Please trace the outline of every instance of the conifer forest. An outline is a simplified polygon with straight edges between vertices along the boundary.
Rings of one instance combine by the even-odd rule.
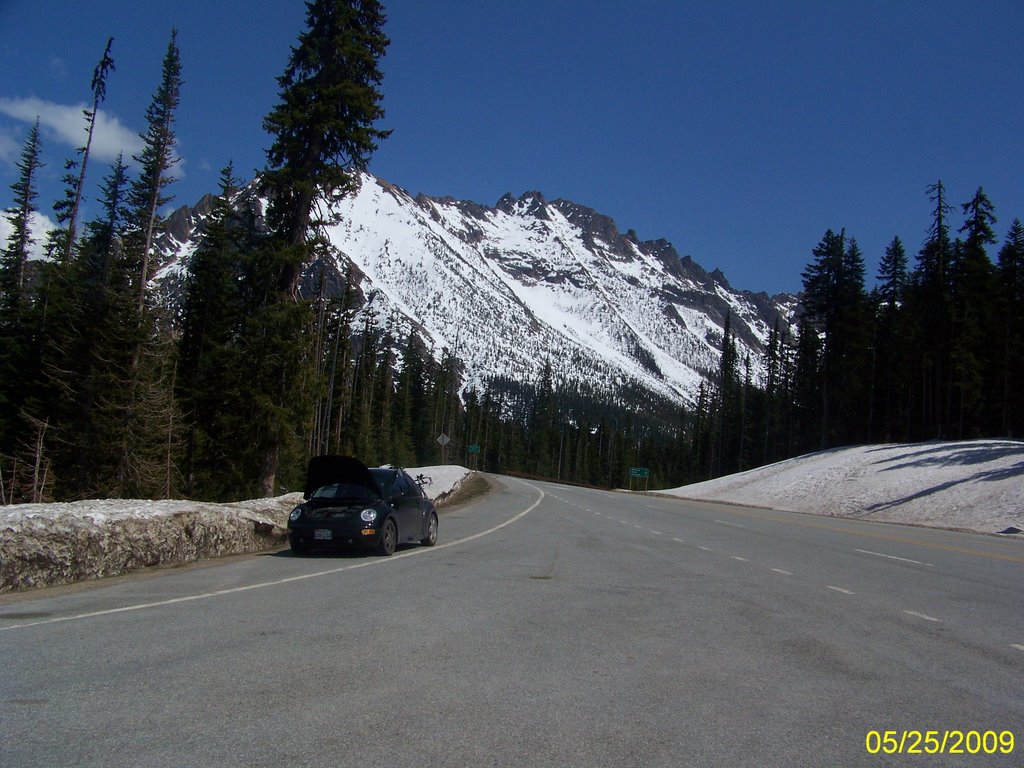
[[[300,273],[330,246],[322,234],[317,201],[341,198],[384,140],[380,61],[388,45],[381,3],[314,0],[279,84],[279,102],[263,121],[271,141],[257,185],[268,206],[264,212],[226,158],[205,237],[194,253],[180,299],[173,303],[153,289],[154,250],[173,191],[176,113],[184,86],[176,34],[172,30],[145,119],[142,153],[101,170],[89,161],[93,131],[117,54],[109,40],[93,72],[80,74],[91,90],[82,125],[83,146],[64,163],[63,196],[44,205],[36,191],[44,150],[38,122],[25,137],[5,210],[12,232],[0,249],[0,499],[8,503],[115,497],[235,500],[301,489],[307,458],[324,453],[352,454],[370,465],[426,466],[442,463],[606,487],[629,487],[631,466],[650,468],[650,489],[703,480],[814,451],[852,444],[1024,436],[1024,230],[1019,219],[998,230],[995,206],[980,186],[973,194],[947,190],[940,180],[921,190],[930,202],[931,220],[905,223],[920,245],[893,238],[871,276],[853,233],[831,228],[809,250],[796,317],[778,319],[761,358],[740,357],[727,319],[718,369],[683,406],[642,391],[622,391],[614,397],[554,385],[549,366],[536,382],[494,377],[481,388],[465,388],[459,360],[449,351],[432,352],[418,335],[366,310],[352,279],[342,292],[300,289]],[[29,221],[45,208],[58,223],[43,243],[34,243]],[[82,218],[86,183],[97,189],[90,221]],[[47,258],[30,261],[30,251],[41,244]]]

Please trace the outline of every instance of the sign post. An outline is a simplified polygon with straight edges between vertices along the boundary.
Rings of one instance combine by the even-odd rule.
[[[649,468],[643,467],[630,467],[630,490],[633,490],[633,478],[643,478],[645,481],[645,492],[649,490]]]
[[[446,447],[450,441],[449,436],[443,432],[436,438],[436,442],[441,445],[442,449],[442,464],[446,464]]]

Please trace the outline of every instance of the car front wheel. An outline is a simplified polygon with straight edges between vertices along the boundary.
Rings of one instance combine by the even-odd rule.
[[[381,536],[377,548],[377,553],[383,556],[390,556],[394,553],[397,542],[397,530],[394,521],[389,518],[385,522],[381,532]]]

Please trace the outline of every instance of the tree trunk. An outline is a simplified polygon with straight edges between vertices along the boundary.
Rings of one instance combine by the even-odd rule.
[[[268,498],[275,496],[276,482],[276,474],[279,468],[280,454],[280,448],[279,441],[275,439],[267,446],[263,455],[258,484],[258,490],[261,497]]]

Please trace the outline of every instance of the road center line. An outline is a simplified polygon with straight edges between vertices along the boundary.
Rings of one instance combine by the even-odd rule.
[[[521,482],[539,493],[538,498],[526,508],[507,520],[491,528],[463,538],[428,548],[413,549],[387,558],[375,559],[335,568],[237,587],[209,592],[183,596],[164,600],[47,619],[3,627],[0,627],[0,632],[128,612],[200,600],[261,589],[321,577],[368,567],[384,565],[409,557],[436,551],[470,542],[496,532],[524,517],[539,505],[546,495],[543,490],[529,483],[519,480]]]
[[[855,552],[866,554],[889,559],[921,565],[929,567],[933,567],[933,565],[929,563],[901,557],[859,549],[854,549]]]

